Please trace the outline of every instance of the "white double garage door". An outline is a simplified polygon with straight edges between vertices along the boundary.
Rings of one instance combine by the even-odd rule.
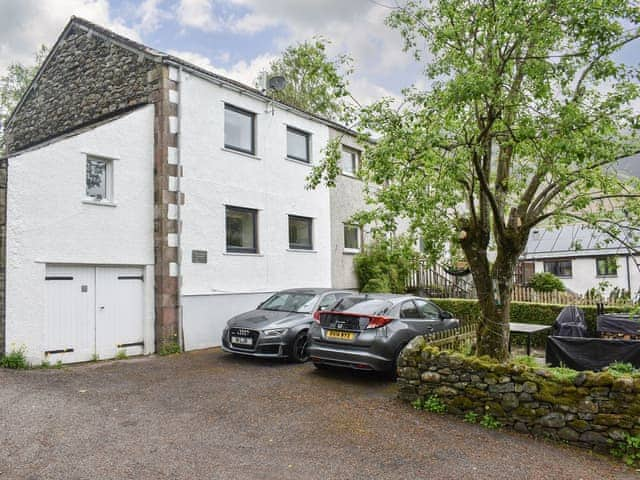
[[[112,267],[47,265],[45,278],[46,304],[45,357],[52,363],[59,361],[66,363],[86,361],[98,358],[102,359],[115,358],[121,351],[128,356],[144,353],[144,322],[145,306],[144,269],[140,267]]]

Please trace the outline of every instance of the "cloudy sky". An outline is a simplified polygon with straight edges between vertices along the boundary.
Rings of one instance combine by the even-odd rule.
[[[72,15],[80,16],[155,48],[175,55],[221,74],[249,84],[253,83],[259,72],[267,67],[271,60],[290,44],[320,35],[333,41],[331,54],[348,53],[355,59],[355,73],[351,80],[352,92],[363,104],[387,95],[398,95],[401,89],[412,84],[424,85],[419,68],[410,55],[402,52],[400,35],[383,24],[389,10],[384,4],[394,4],[396,0],[0,0],[0,77],[9,63],[15,61],[29,63],[40,44],[52,45]],[[617,56],[619,60],[634,63],[638,62],[637,41]]]
[[[384,7],[385,0],[111,0],[0,0],[0,76],[11,61],[30,62],[39,44],[52,45],[71,15],[80,16],[151,46],[243,82],[252,84],[256,77],[283,48],[297,41],[308,39],[315,35],[321,35],[333,41],[331,54],[348,53],[354,57],[356,72],[352,78],[352,89],[359,100],[367,102],[385,95],[398,94],[401,88],[411,85],[420,77],[418,68],[409,55],[402,53],[400,35],[383,24],[389,9]]]

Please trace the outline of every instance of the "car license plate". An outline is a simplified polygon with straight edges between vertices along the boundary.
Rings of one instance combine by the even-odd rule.
[[[349,332],[332,330],[328,330],[326,333],[326,337],[328,338],[332,338],[344,340],[352,340],[356,337],[354,332]]]
[[[231,339],[231,343],[245,345],[252,345],[254,340],[250,337],[240,337],[232,336]]]

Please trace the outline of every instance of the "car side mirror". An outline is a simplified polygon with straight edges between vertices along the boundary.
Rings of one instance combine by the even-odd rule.
[[[317,310],[320,311],[324,311],[328,309],[328,306],[319,306]]]
[[[447,319],[451,319],[453,318],[453,314],[451,312],[447,311],[442,311],[440,314],[440,319],[443,320]]]

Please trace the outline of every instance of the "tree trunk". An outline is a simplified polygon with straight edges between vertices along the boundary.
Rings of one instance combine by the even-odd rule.
[[[498,245],[497,258],[492,266],[489,262],[486,248],[482,248],[482,243],[478,244],[472,233],[468,238],[462,240],[461,244],[471,268],[472,274],[478,297],[481,314],[478,325],[476,354],[480,356],[487,355],[500,361],[508,360],[509,354],[508,348],[511,294],[513,279],[513,275],[522,247],[521,242],[511,239]]]

